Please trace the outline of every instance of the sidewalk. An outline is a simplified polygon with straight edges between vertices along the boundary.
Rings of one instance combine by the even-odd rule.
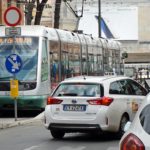
[[[12,127],[26,124],[34,122],[43,121],[44,117],[44,113],[43,112],[37,116],[33,118],[17,118],[17,121],[15,121],[15,118],[0,118],[0,130],[3,129],[9,128]]]

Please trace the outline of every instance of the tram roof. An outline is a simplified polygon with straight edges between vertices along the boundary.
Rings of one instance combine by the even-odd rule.
[[[50,28],[44,26],[38,25],[24,25],[20,26],[15,26],[17,27],[21,27],[21,35],[24,36],[42,36],[47,37],[52,40],[58,40],[60,38],[62,41],[66,41],[72,43],[72,42],[77,43],[79,43],[79,39],[76,33],[70,32],[71,31],[66,31],[58,29]],[[101,42],[104,48],[105,46],[107,49],[107,46],[113,48],[118,48],[118,50],[120,46],[119,43],[112,41],[114,40],[101,39],[101,40],[100,44]],[[91,36],[87,35],[82,35],[78,34],[83,43],[85,43],[87,42],[89,44],[94,42],[97,43],[98,39],[92,38]],[[5,29],[10,27],[6,26],[0,26],[0,31],[1,29],[0,36],[5,36]],[[59,34],[59,37],[58,36]],[[86,39],[86,42],[85,41]]]

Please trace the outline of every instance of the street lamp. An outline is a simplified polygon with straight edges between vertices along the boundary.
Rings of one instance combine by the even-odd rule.
[[[101,35],[101,0],[98,0],[98,36],[100,39]]]

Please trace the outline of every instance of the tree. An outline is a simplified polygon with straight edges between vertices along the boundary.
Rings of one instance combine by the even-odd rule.
[[[35,6],[36,8],[36,13],[34,23],[35,25],[39,25],[40,24],[43,11],[44,7],[48,0],[41,0],[41,3],[40,0],[25,0],[25,17],[26,23],[27,25],[31,25],[32,20],[33,18],[32,13]]]
[[[41,21],[42,14],[44,7],[48,0],[42,0],[40,4],[39,0],[35,0],[37,1],[37,9],[36,13],[35,20],[34,24],[37,25],[39,25]]]
[[[61,4],[61,0],[56,0],[55,2],[55,6],[54,19],[54,28],[59,28],[60,12]]]
[[[73,0],[63,0],[63,1],[70,10],[74,15],[77,19],[76,31],[78,28],[79,22],[81,18],[83,15],[84,1],[86,0],[82,0],[81,12],[80,16],[77,11],[74,10],[70,4],[72,1]],[[62,0],[57,0],[55,1],[55,5],[54,20],[54,28],[59,28],[60,13],[61,5]]]
[[[31,24],[33,17],[32,15],[33,9],[35,5],[35,0],[29,1],[31,0],[27,1],[27,0],[25,2],[25,24],[27,25],[31,25]]]

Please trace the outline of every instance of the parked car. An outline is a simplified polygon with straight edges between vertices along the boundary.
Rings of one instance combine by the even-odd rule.
[[[148,94],[146,98],[143,102],[135,117],[133,122],[128,122],[125,127],[127,131],[121,139],[119,144],[120,150],[128,150],[132,149],[137,150],[150,150],[150,141],[149,143],[150,135],[150,94]]]
[[[51,133],[54,138],[62,138],[68,132],[103,132],[108,131],[117,133],[118,136],[122,136],[124,132],[124,126],[129,120],[132,121],[138,108],[143,100],[147,94],[146,89],[142,87],[139,83],[128,77],[120,76],[104,76],[100,77],[90,76],[81,76],[79,77],[75,77],[67,79],[61,82],[51,95],[47,100],[47,105],[44,112],[45,120],[45,127],[50,130]]]

